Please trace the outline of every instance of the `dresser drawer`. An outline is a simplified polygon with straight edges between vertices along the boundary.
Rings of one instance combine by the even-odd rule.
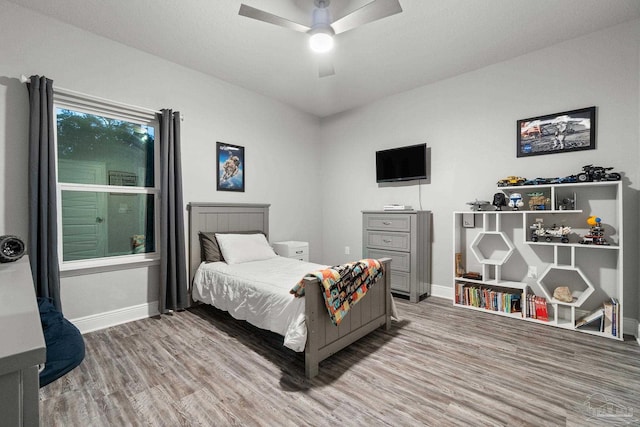
[[[365,246],[385,249],[404,251],[410,251],[411,245],[411,236],[407,233],[399,233],[376,231],[367,231],[365,235]]]
[[[409,273],[391,270],[390,279],[391,283],[390,283],[392,291],[396,291],[409,292],[411,288],[411,281]]]
[[[373,230],[403,231],[409,232],[411,228],[411,219],[410,215],[404,214],[365,214],[365,228]]]
[[[368,258],[378,259],[385,258],[391,258],[391,268],[392,272],[395,271],[411,272],[410,264],[410,260],[411,256],[410,253],[386,251],[367,248],[365,250],[365,257]]]

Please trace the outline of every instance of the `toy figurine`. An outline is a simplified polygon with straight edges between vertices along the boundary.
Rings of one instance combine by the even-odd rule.
[[[582,244],[606,245],[610,245],[609,244],[604,237],[604,229],[601,224],[601,219],[595,216],[591,216],[587,218],[587,224],[591,227],[589,233],[584,236],[580,242]]]
[[[507,205],[506,197],[504,193],[495,193],[493,197],[493,201],[492,204],[498,211],[502,210],[502,207]]]
[[[544,193],[540,192],[534,192],[530,193],[526,193],[529,198],[528,204],[529,206],[529,210],[545,210],[549,209],[549,203],[550,199],[544,196]]]
[[[575,200],[570,198],[563,198],[560,202],[559,207],[558,205],[559,210],[574,210],[575,208]]]
[[[519,210],[520,207],[524,206],[524,202],[522,200],[522,195],[519,193],[511,193],[509,197],[509,201],[508,206],[510,207],[514,210]]]

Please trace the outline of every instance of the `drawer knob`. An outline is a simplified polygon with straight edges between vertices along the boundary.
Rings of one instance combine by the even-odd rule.
[[[393,223],[390,221],[383,221],[383,224],[386,225],[390,225]]]
[[[383,239],[383,242],[386,243],[390,243],[393,241],[389,239]]]
[[[301,254],[304,252],[301,250],[297,251],[296,250],[296,254]]]

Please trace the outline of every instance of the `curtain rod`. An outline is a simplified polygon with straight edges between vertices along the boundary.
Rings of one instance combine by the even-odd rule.
[[[57,92],[62,95],[77,96],[93,100],[100,102],[135,110],[153,114],[161,114],[161,111],[133,105],[120,102],[113,101],[108,99],[86,94],[76,91],[59,87],[55,87],[53,92]],[[20,76],[20,81],[23,83],[30,82],[30,77],[26,77],[24,74]],[[184,117],[181,113],[180,118],[182,122],[184,119]]]

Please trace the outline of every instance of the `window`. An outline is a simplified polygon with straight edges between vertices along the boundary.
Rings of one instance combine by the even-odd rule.
[[[159,154],[156,139],[158,122],[152,113],[130,114],[114,105],[102,105],[90,102],[79,102],[58,97],[54,103],[56,115],[59,250],[62,270],[135,262],[157,257],[159,182],[158,174]]]

